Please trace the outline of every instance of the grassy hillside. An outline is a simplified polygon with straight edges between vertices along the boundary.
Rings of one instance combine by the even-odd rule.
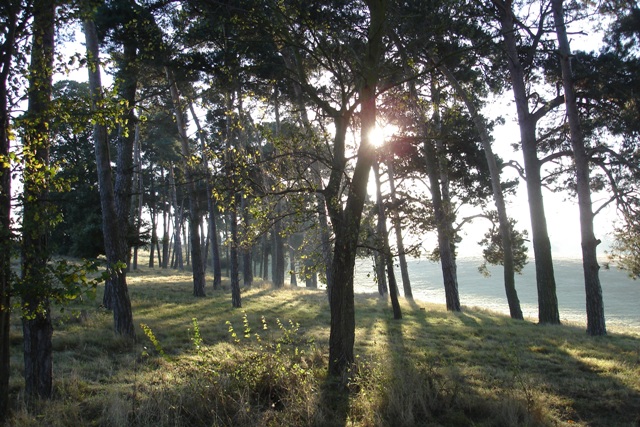
[[[138,342],[132,345],[112,335],[112,315],[99,307],[99,301],[86,301],[72,307],[79,317],[55,311],[54,354],[54,400],[36,403],[30,411],[23,404],[21,328],[17,317],[12,328],[12,426],[205,426],[304,425],[409,426],[416,425],[471,426],[640,426],[640,336],[637,331],[612,331],[607,337],[587,337],[582,326],[540,326],[466,306],[461,314],[447,313],[443,307],[421,302],[403,302],[404,320],[393,320],[389,302],[374,295],[359,295],[356,302],[358,363],[348,390],[339,393],[326,379],[330,314],[325,293],[301,288],[276,291],[261,286],[243,290],[243,309],[232,309],[229,291],[213,292],[209,286],[207,298],[193,298],[190,273],[143,269],[130,275],[130,294],[138,329]]]

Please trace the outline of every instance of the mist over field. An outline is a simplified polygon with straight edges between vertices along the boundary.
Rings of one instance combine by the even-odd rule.
[[[478,267],[482,262],[480,258],[462,258],[457,260],[457,271],[461,304],[468,306],[475,306],[506,314],[509,313],[503,282],[501,266],[488,266],[491,277],[485,277],[478,272]],[[637,304],[640,299],[640,283],[629,278],[626,273],[612,265],[608,270],[602,262],[600,273],[602,285],[607,327],[635,327],[640,333],[640,315]],[[557,292],[561,321],[566,322],[585,324],[586,318],[584,280],[581,261],[574,259],[560,259],[554,261],[554,268],[557,284]],[[426,260],[413,259],[408,261],[410,278],[415,299],[424,301],[445,304],[445,296],[440,265]],[[537,295],[535,277],[535,265],[532,259],[525,267],[521,275],[516,275],[516,287],[525,318],[537,319],[538,314]],[[372,259],[360,259],[356,265],[355,282],[357,292],[377,292]],[[399,288],[402,289],[399,269],[396,265]]]

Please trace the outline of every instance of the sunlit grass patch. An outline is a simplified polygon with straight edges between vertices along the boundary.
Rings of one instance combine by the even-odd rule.
[[[336,390],[327,377],[330,314],[326,291],[302,288],[273,289],[263,284],[242,290],[243,308],[233,310],[228,290],[213,291],[208,278],[206,298],[193,297],[191,272],[143,268],[128,275],[138,341],[134,344],[113,335],[112,314],[100,307],[100,299],[79,301],[68,310],[86,314],[77,319],[56,312],[54,340],[55,397],[30,413],[22,404],[21,330],[17,317],[11,329],[13,425],[185,426],[198,425],[260,426],[265,425],[301,425],[410,426],[415,425],[476,426],[548,426],[635,425],[640,415],[640,339],[631,334],[589,338],[581,328],[570,326],[541,326],[465,306],[463,313],[450,313],[441,305],[401,300],[403,319],[394,321],[389,301],[374,294],[356,295],[356,365],[347,392]]]

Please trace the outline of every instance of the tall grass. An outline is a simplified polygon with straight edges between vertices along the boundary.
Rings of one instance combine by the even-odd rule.
[[[30,411],[23,405],[23,391],[20,323],[16,317],[12,327],[11,426],[268,426],[323,426],[327,425],[388,426],[438,425],[453,426],[637,426],[640,420],[640,331],[615,331],[605,337],[589,338],[580,326],[538,326],[474,308],[465,308],[463,313],[449,313],[441,306],[420,302],[403,302],[404,320],[394,321],[389,303],[375,295],[357,295],[357,358],[347,390],[338,389],[327,376],[329,310],[325,292],[302,289],[273,290],[263,285],[243,290],[243,309],[233,309],[229,292],[209,290],[206,298],[193,298],[190,273],[143,269],[130,274],[130,293],[139,336],[135,345],[113,335],[111,314],[100,307],[98,301],[83,301],[73,308],[80,318],[56,312],[54,340],[54,374],[55,396]]]

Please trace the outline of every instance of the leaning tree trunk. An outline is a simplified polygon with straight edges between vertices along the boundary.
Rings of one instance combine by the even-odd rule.
[[[404,294],[405,298],[412,299],[413,297],[405,251],[400,217],[398,213],[394,212],[391,219],[394,230],[398,252],[398,256],[400,267]],[[397,201],[395,181],[393,158],[391,155],[387,163],[390,190],[391,202],[395,207],[397,205]]]
[[[599,265],[597,259],[597,247],[599,243],[594,234],[593,217],[589,173],[589,159],[586,152],[580,122],[570,61],[571,53],[564,20],[563,0],[552,0],[553,13],[558,40],[566,109],[569,123],[572,146],[576,171],[576,180],[581,231],[581,240],[586,297],[587,325],[587,334],[592,335],[606,335],[606,330],[602,292],[599,276]]]
[[[494,200],[498,214],[499,228],[501,237],[503,252],[504,284],[511,317],[522,321],[523,316],[515,285],[515,274],[511,228],[508,218],[500,180],[500,170],[497,165],[496,159],[492,149],[492,141],[483,118],[480,115],[476,107],[462,86],[450,70],[435,57],[431,59],[447,79],[454,89],[456,93],[464,102],[478,132],[482,143],[489,169]]]
[[[456,265],[453,247],[453,228],[451,224],[451,219],[448,192],[448,185],[446,172],[442,167],[444,154],[439,151],[429,137],[429,129],[424,133],[427,138],[424,143],[424,147],[426,166],[431,191],[433,207],[435,216],[438,239],[438,247],[444,284],[447,311],[461,311],[459,296]],[[438,90],[432,83],[432,91],[434,95],[434,120],[436,124],[436,134],[440,131],[439,101]],[[440,136],[436,135],[437,141]]]
[[[332,268],[331,239],[327,217],[327,213],[325,197],[321,191],[323,185],[321,173],[321,167],[320,162],[316,160],[311,165],[312,181],[317,190],[315,197],[316,208],[320,230],[322,257],[324,263],[327,288],[330,289],[332,281]],[[304,100],[302,87],[297,80],[293,79],[292,84],[301,120],[306,131],[311,136],[314,131],[308,116]],[[284,61],[290,69],[296,69],[300,75],[304,76],[306,73],[303,68],[301,62],[296,54],[289,55],[285,53],[283,56]]]
[[[431,141],[425,141],[425,152],[427,168],[427,172],[430,184],[432,196],[432,200],[436,223],[441,266],[443,277],[447,310],[452,311],[461,311],[459,298],[456,267],[452,248],[451,237],[448,231],[446,214],[443,205],[439,180],[437,170],[436,154]]]
[[[547,228],[542,191],[541,165],[537,156],[536,119],[529,110],[529,100],[525,83],[525,72],[519,57],[516,39],[514,17],[510,1],[493,0],[500,12],[501,23],[507,58],[507,63],[512,83],[520,131],[524,162],[535,261],[540,323],[560,324],[556,287],[550,241]]]
[[[392,303],[394,319],[402,319],[402,314],[398,299],[398,290],[390,248],[386,223],[386,216],[384,206],[382,199],[381,185],[379,167],[378,163],[374,163],[373,167],[375,177],[377,198],[378,222],[380,225],[380,230],[382,242],[382,255],[386,266],[389,288],[389,293]]]
[[[52,393],[52,340],[53,330],[50,311],[49,292],[51,288],[50,275],[47,270],[49,224],[47,218],[51,208],[47,196],[50,179],[47,175],[42,173],[49,165],[49,155],[50,139],[48,126],[51,116],[52,71],[54,55],[54,37],[55,3],[50,0],[36,0],[34,5],[33,36],[29,77],[27,120],[23,151],[32,155],[25,156],[24,179],[24,197],[22,219],[22,277],[18,291],[22,298],[25,393],[29,400],[36,398],[50,398]]]
[[[191,262],[193,278],[193,294],[197,297],[202,297],[206,296],[205,289],[206,281],[205,276],[204,265],[202,259],[202,249],[199,231],[201,218],[198,200],[196,181],[196,175],[194,167],[191,163],[191,154],[189,146],[189,140],[186,131],[186,123],[184,123],[184,113],[176,81],[173,74],[169,68],[165,66],[165,71],[170,87],[170,91],[173,104],[177,127],[180,136],[182,160],[186,178],[189,198],[189,232],[191,245]]]
[[[135,340],[135,333],[131,308],[126,279],[127,270],[123,267],[126,261],[128,246],[126,239],[125,231],[120,225],[117,212],[110,158],[107,128],[98,119],[93,131],[102,215],[102,226],[105,245],[105,250],[110,277],[108,281],[112,290],[110,303],[113,310],[114,320],[114,327],[117,334],[130,338]],[[87,19],[84,23],[84,30],[89,61],[89,83],[92,100],[92,112],[98,113],[102,97],[102,91],[99,64],[99,47],[97,33],[93,21]]]

